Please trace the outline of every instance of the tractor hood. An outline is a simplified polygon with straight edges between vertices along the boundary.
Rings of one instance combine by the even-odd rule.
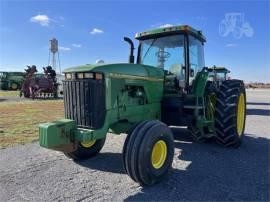
[[[122,63],[118,63],[114,64],[105,64],[85,65],[74,67],[68,68],[64,70],[64,73],[79,72],[100,72],[104,73],[106,77],[110,76],[112,74],[124,75],[128,76],[149,77],[153,78],[162,79],[164,78],[164,73],[163,69],[145,65],[138,64]]]

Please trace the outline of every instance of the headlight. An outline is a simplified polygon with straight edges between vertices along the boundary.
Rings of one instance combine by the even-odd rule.
[[[90,79],[94,78],[94,74],[92,73],[85,73],[84,76],[86,78],[92,78]]]
[[[97,80],[102,80],[103,79],[103,75],[101,73],[97,73],[96,72],[95,77]]]
[[[84,73],[77,73],[77,78],[79,79],[83,79],[84,77]]]
[[[66,79],[69,80],[72,78],[72,74],[70,73],[66,73],[65,76]]]
[[[67,80],[86,79],[91,79],[102,80],[103,78],[103,74],[101,73],[88,72],[84,73],[82,72],[78,72],[80,73],[66,73],[65,75],[65,79]]]

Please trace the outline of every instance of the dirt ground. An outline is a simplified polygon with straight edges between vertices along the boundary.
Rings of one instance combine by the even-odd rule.
[[[270,91],[260,90],[247,90],[248,101],[247,110],[247,120],[244,140],[240,148],[224,148],[212,143],[202,144],[191,142],[187,130],[183,129],[174,129],[175,139],[175,149],[173,167],[167,178],[157,185],[150,187],[141,187],[127,176],[122,166],[122,148],[126,135],[108,135],[105,145],[100,154],[94,158],[76,163],[66,157],[62,153],[42,148],[36,143],[21,145],[0,150],[0,201],[127,201],[270,201],[269,149],[270,143]],[[19,108],[18,104],[11,108]]]

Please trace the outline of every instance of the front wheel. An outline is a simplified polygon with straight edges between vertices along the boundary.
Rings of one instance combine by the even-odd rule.
[[[143,185],[151,185],[157,182],[163,178],[168,172],[171,167],[173,159],[174,153],[174,145],[173,136],[171,131],[166,125],[159,121],[155,120],[151,121],[146,121],[139,123],[133,131],[128,135],[124,145],[123,152],[123,162],[124,168],[128,175],[135,181]]]
[[[12,83],[11,86],[11,90],[18,90],[18,84],[16,83]]]
[[[82,142],[78,143],[77,150],[73,152],[67,153],[63,153],[70,158],[74,159],[75,160],[87,159],[97,155],[103,147],[105,143],[106,137],[102,139],[100,139],[89,141]]]

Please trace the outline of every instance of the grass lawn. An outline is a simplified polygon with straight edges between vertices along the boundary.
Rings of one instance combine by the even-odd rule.
[[[11,97],[15,96],[19,96],[20,91],[8,91],[0,90],[0,97],[3,96],[13,96]]]
[[[3,148],[19,144],[23,144],[39,140],[38,139],[38,124],[41,123],[56,120],[64,117],[64,113],[63,100],[36,100],[38,101],[16,102],[12,102],[0,103],[0,148]]]

